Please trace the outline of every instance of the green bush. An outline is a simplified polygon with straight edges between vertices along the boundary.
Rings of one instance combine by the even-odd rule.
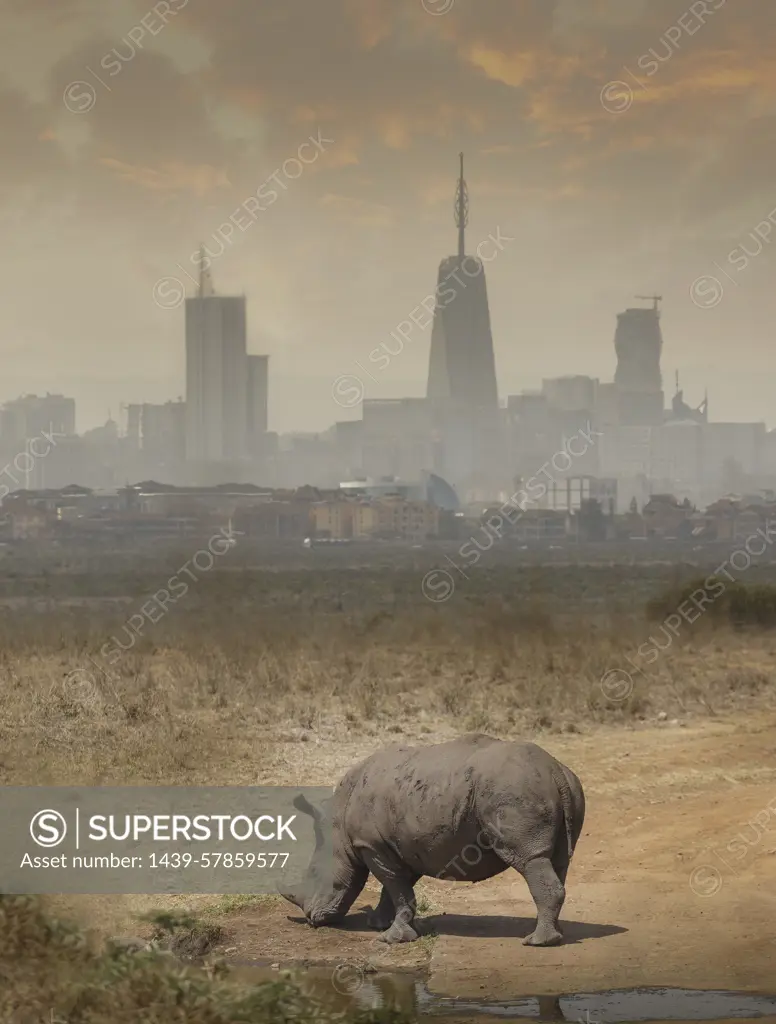
[[[359,1010],[346,1017],[307,995],[300,987],[285,978],[250,988],[213,978],[200,969],[184,967],[173,958],[160,952],[132,953],[100,952],[92,949],[80,930],[49,918],[36,898],[0,895],[0,1021],[4,1024],[222,1024],[290,1024],[298,1021],[351,1024],[401,1024],[412,1019],[392,1009]]]
[[[688,583],[680,587],[672,587],[646,603],[647,619],[665,621],[670,615],[681,614],[678,610],[689,605],[699,610],[704,618],[717,623],[725,622],[737,628],[748,626],[763,628],[776,628],[776,585],[766,584],[747,585],[738,581],[731,582],[717,576],[712,586],[706,586],[709,576]],[[705,602],[698,595],[699,590],[709,597],[709,601]],[[719,584],[724,584],[724,590],[719,591]]]

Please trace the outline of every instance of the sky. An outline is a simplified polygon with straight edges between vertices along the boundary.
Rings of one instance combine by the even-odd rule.
[[[663,384],[670,399],[677,370],[688,402],[698,405],[708,387],[711,420],[776,420],[776,62],[776,9],[769,0],[238,0],[0,0],[0,315],[1,401],[29,392],[63,392],[76,397],[79,431],[120,416],[120,404],[184,396],[183,285],[193,295],[197,247],[207,245],[216,292],[247,295],[249,350],[270,355],[270,428],[316,432],[361,413],[353,397],[382,398],[425,394],[431,331],[421,314],[399,346],[391,334],[433,293],[438,263],[457,248],[453,211],[459,151],[464,151],[470,207],[466,249],[484,251],[500,396],[540,386],[542,378],[577,373],[613,379],[615,315],[647,295],[663,296]],[[369,357],[385,341],[393,352],[387,366]]]

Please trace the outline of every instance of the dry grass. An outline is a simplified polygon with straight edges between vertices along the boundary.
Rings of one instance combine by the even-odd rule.
[[[333,610],[330,598],[279,584],[251,589],[251,580],[232,574],[202,580],[192,600],[173,608],[111,666],[98,652],[113,636],[128,644],[122,625],[138,604],[90,608],[52,604],[51,612],[16,610],[5,615],[0,626],[0,781],[6,784],[227,784],[296,782],[287,751],[312,743],[324,751],[337,743],[359,741],[373,747],[394,740],[433,740],[471,730],[518,737],[547,730],[572,731],[618,721],[629,725],[658,715],[714,714],[746,704],[771,704],[776,692],[771,668],[776,644],[767,630],[745,633],[717,623],[686,624],[651,666],[635,653],[652,636],[668,645],[657,624],[615,608],[602,615],[587,573],[579,569],[579,599],[541,602],[503,595],[435,606],[419,600],[386,608],[391,580],[350,577],[351,611]],[[611,668],[625,668],[634,679],[627,693],[606,694],[599,681]]]

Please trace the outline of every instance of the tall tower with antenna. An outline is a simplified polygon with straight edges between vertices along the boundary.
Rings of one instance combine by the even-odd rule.
[[[455,222],[458,234],[458,254],[444,258],[439,266],[436,294],[436,304],[432,332],[427,395],[429,399],[450,400],[470,408],[498,408],[498,396],[484,265],[477,256],[466,255],[465,231],[469,218],[468,190],[463,172],[463,156],[461,152],[455,203]]]
[[[488,458],[497,457],[494,432],[498,417],[498,393],[484,264],[479,257],[466,254],[466,230],[469,220],[469,196],[464,174],[464,158],[461,152],[454,208],[454,219],[457,230],[457,253],[441,260],[438,271],[435,308],[431,338],[427,397],[433,405],[445,439],[443,464],[440,468],[452,482],[460,481],[485,468]]]
[[[198,293],[185,302],[186,368],[186,457],[188,461],[202,464],[234,461],[245,457],[247,448],[247,382],[248,374],[247,347],[246,301],[244,296],[222,296],[215,293],[210,268],[210,260],[203,245],[200,251]]]

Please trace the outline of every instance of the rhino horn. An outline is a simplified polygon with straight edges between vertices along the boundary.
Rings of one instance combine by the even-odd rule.
[[[293,905],[300,909],[303,909],[302,900],[295,894],[289,890],[282,889],[278,887],[277,890],[278,894]]]

